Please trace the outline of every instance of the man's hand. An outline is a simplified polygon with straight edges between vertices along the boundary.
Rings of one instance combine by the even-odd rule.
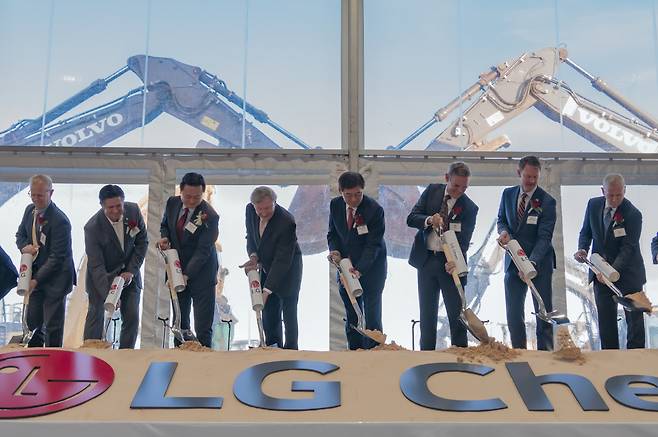
[[[24,254],[28,254],[28,253],[34,256],[38,251],[38,246],[35,246],[31,244],[28,244],[21,249],[21,253]]]
[[[29,285],[29,293],[33,292],[36,288],[38,284],[38,281],[35,279],[31,279]]]
[[[356,268],[352,267],[349,271],[356,279],[360,279],[361,275],[361,274]]]
[[[503,246],[508,244],[511,239],[511,238],[508,232],[504,230],[500,233],[498,238],[497,240],[499,244]]]
[[[599,272],[599,273],[596,274],[596,278],[598,282],[604,284],[606,283],[604,279],[603,274]]]
[[[445,265],[445,269],[448,274],[452,275],[454,270],[456,267],[456,263],[453,261],[447,261]]]
[[[430,217],[429,222],[432,226],[434,228],[441,228],[443,225],[443,219],[440,214],[436,213]]]
[[[587,257],[587,251],[580,249],[574,255],[574,259],[581,263],[585,263],[584,262]]]
[[[162,251],[168,250],[172,247],[171,246],[169,239],[165,237],[166,238],[163,238],[158,241],[158,246]]]
[[[250,257],[248,261],[247,261],[238,267],[240,268],[244,268],[246,274],[247,273],[258,269],[258,256],[254,254],[253,253]]]
[[[340,262],[342,258],[340,252],[335,250],[334,251],[330,251],[328,257],[327,257],[329,261],[334,261],[332,262],[338,263]]]
[[[119,275],[124,279],[124,288],[129,285],[132,281],[133,277],[133,274],[130,272],[123,272]]]

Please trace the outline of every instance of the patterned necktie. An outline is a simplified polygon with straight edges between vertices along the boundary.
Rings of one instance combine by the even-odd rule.
[[[612,208],[610,207],[606,207],[603,221],[604,219],[604,233],[605,231],[606,233],[609,228],[612,218]]]
[[[526,193],[522,193],[521,200],[518,206],[517,213],[517,218],[519,223],[522,221],[525,214],[526,206],[526,200],[528,196]]]
[[[41,215],[42,214],[39,214],[35,208],[33,211],[32,237],[32,245],[37,249],[37,253],[35,254],[33,259],[34,259],[38,256],[39,244],[37,237],[37,222],[39,217],[40,219]]]
[[[452,197],[448,194],[446,194],[443,200],[439,213],[443,220],[443,224],[440,231],[444,232],[449,229],[448,218],[448,201]]]
[[[347,223],[348,231],[349,231],[353,228],[354,224],[354,217],[355,219],[354,212],[354,208],[350,207],[348,207],[348,216]]]
[[[189,209],[188,208],[184,208],[184,212],[182,216],[178,219],[176,226],[177,235],[179,243],[183,242],[182,241],[183,233],[187,219],[189,211]]]

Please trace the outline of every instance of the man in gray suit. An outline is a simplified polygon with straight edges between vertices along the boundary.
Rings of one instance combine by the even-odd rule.
[[[104,304],[115,276],[121,276],[125,281],[120,300],[120,307],[122,322],[120,338],[120,348],[134,348],[137,337],[139,318],[139,301],[142,284],[140,269],[145,257],[148,243],[144,221],[138,205],[131,202],[124,202],[125,196],[123,190],[118,185],[106,185],[99,191],[99,199],[102,208],[88,221],[84,228],[87,259],[86,288],[89,298],[89,303],[84,332],[84,339],[102,339],[104,316]]]
[[[30,178],[30,195],[32,203],[27,206],[16,234],[16,244],[21,253],[30,253],[35,257],[32,266],[32,278],[29,285],[30,299],[27,311],[27,319],[28,329],[35,331],[27,346],[32,347],[61,347],[63,340],[66,295],[71,292],[76,278],[72,252],[71,226],[67,217],[51,200],[53,192],[52,179],[46,175],[35,175]]]

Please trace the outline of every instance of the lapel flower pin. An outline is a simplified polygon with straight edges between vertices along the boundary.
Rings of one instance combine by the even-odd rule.
[[[194,223],[196,226],[200,226],[204,224],[206,221],[208,217],[207,213],[205,211],[201,211],[197,216],[194,221]]]
[[[541,201],[538,199],[532,199],[531,202],[531,207],[533,211],[537,212],[537,214],[541,214],[542,210],[541,205]]]
[[[354,227],[356,227],[363,226],[365,223],[365,221],[362,215],[358,213],[355,215],[354,222]]]
[[[622,225],[624,222],[624,218],[620,211],[618,210],[617,210],[614,215],[613,218],[614,224],[617,226]]]
[[[457,216],[461,213],[463,209],[462,206],[454,206],[452,209],[452,215],[450,220],[453,221],[455,220]]]

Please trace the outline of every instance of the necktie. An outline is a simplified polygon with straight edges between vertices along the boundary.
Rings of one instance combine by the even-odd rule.
[[[448,201],[451,197],[447,194],[444,198],[441,207],[439,211],[439,215],[441,216],[443,220],[443,224],[440,231],[444,232],[449,228],[448,217]]]
[[[517,216],[518,222],[522,221],[525,214],[526,206],[526,200],[528,195],[526,193],[522,193],[521,200],[518,206],[517,212]]]
[[[267,225],[268,221],[261,219],[260,218],[259,229],[259,234],[261,238]]]
[[[348,231],[352,229],[354,225],[354,208],[350,207],[348,209],[348,218],[347,223]]]
[[[123,226],[123,222],[120,220],[116,222],[112,222],[112,225],[115,233],[122,249],[124,249],[123,232],[124,231],[120,228]]]
[[[183,242],[182,241],[183,234],[189,211],[189,209],[188,208],[184,208],[184,212],[182,216],[178,219],[176,226],[177,235],[179,243]]]
[[[612,209],[611,207],[607,207],[605,208],[604,221],[604,232],[608,232],[607,231],[610,225],[612,218]]]
[[[35,208],[33,211],[32,235],[32,245],[37,248],[37,253],[33,256],[35,260],[38,255],[39,243],[37,239],[37,231],[36,233],[37,227],[37,220],[40,215]]]

